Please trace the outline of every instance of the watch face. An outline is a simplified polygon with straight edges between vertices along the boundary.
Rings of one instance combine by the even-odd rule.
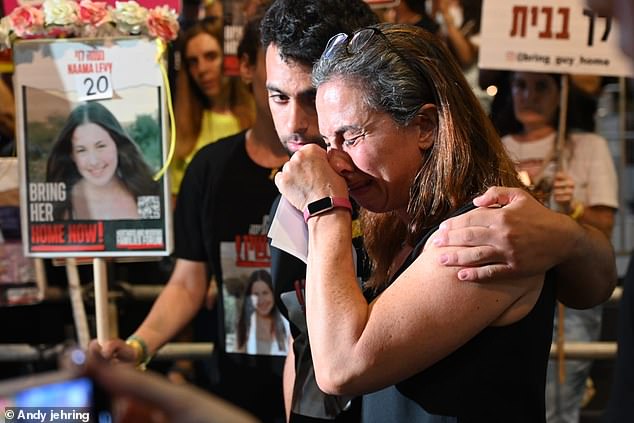
[[[333,207],[332,203],[332,199],[329,197],[325,197],[321,199],[310,203],[307,207],[310,215],[311,215],[330,209]]]

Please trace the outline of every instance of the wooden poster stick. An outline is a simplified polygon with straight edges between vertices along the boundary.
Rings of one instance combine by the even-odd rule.
[[[83,349],[87,349],[90,339],[90,333],[88,327],[87,319],[82,296],[80,281],[77,265],[75,258],[66,258],[65,263],[67,276],[72,309],[79,346]]]
[[[39,293],[38,298],[39,301],[43,301],[46,295],[46,291],[48,287],[48,284],[44,260],[45,259],[37,258],[34,261],[36,284]]]
[[[557,171],[565,170],[564,150],[566,139],[568,99],[569,95],[569,74],[562,74],[561,78],[561,82],[558,132],[556,143],[556,151]],[[557,312],[557,322],[558,326],[557,335],[557,356],[558,378],[559,384],[563,384],[566,377],[564,343],[565,345],[565,308],[563,304],[558,303]],[[568,213],[570,210],[562,210],[557,204],[556,211]],[[553,200],[550,204],[555,204]]]
[[[559,116],[558,135],[557,134],[556,148],[558,164],[558,169],[563,169],[563,151],[565,146],[567,123],[566,121],[568,105],[569,87],[569,74],[562,74],[561,81]]]
[[[99,343],[102,344],[109,339],[108,297],[108,290],[107,281],[108,283],[106,262],[104,258],[94,258],[93,261],[94,286],[95,292],[95,308],[97,332],[97,338]]]

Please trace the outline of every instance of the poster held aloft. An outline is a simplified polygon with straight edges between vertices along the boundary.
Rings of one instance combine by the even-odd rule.
[[[588,8],[584,0],[483,0],[481,36],[478,67],[486,69],[514,70],[556,73],[572,73],[611,76],[634,76],[634,68],[619,48],[619,24],[613,17],[600,15]]]
[[[22,225],[25,236],[25,255],[45,257],[68,256],[108,257],[166,255],[171,249],[170,213],[165,178],[161,177],[156,181],[152,178],[164,165],[167,147],[166,136],[165,88],[157,59],[156,42],[142,38],[107,39],[32,40],[17,42],[14,47],[16,106],[18,118],[18,149],[20,160]]]
[[[133,1],[117,2],[114,7],[102,2],[63,0],[46,0],[40,5],[20,5],[0,20],[0,48],[13,48],[17,121],[16,130],[19,164],[21,223],[26,257],[92,257],[95,279],[97,338],[102,342],[108,338],[106,257],[160,256],[169,254],[172,248],[171,207],[165,172],[172,149],[168,147],[168,112],[171,102],[164,62],[165,42],[175,38],[178,31],[177,14],[166,6],[157,6],[150,10]]]

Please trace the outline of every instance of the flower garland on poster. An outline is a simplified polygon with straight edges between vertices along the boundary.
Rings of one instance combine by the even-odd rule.
[[[108,37],[126,35],[145,35],[167,41],[175,39],[179,31],[178,16],[174,10],[166,6],[158,6],[151,9],[146,9],[133,0],[116,2],[114,7],[102,1],[82,0],[78,2],[74,0],[46,0],[39,6],[26,5],[18,6],[8,15],[0,19],[0,50],[9,48],[16,39],[60,38],[81,37]]]

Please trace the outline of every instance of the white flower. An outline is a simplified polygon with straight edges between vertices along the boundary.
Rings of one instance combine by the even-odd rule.
[[[10,19],[6,16],[0,19],[0,50],[6,49],[11,47],[11,43],[10,36],[11,29],[9,20]]]
[[[121,2],[117,1],[115,9],[112,14],[118,30],[123,33],[137,34],[141,32],[145,23],[147,15],[147,9],[141,6],[135,1]]]
[[[59,25],[61,26],[72,25],[76,23],[78,19],[78,4],[72,0],[45,0],[42,7],[43,9],[46,25]]]

